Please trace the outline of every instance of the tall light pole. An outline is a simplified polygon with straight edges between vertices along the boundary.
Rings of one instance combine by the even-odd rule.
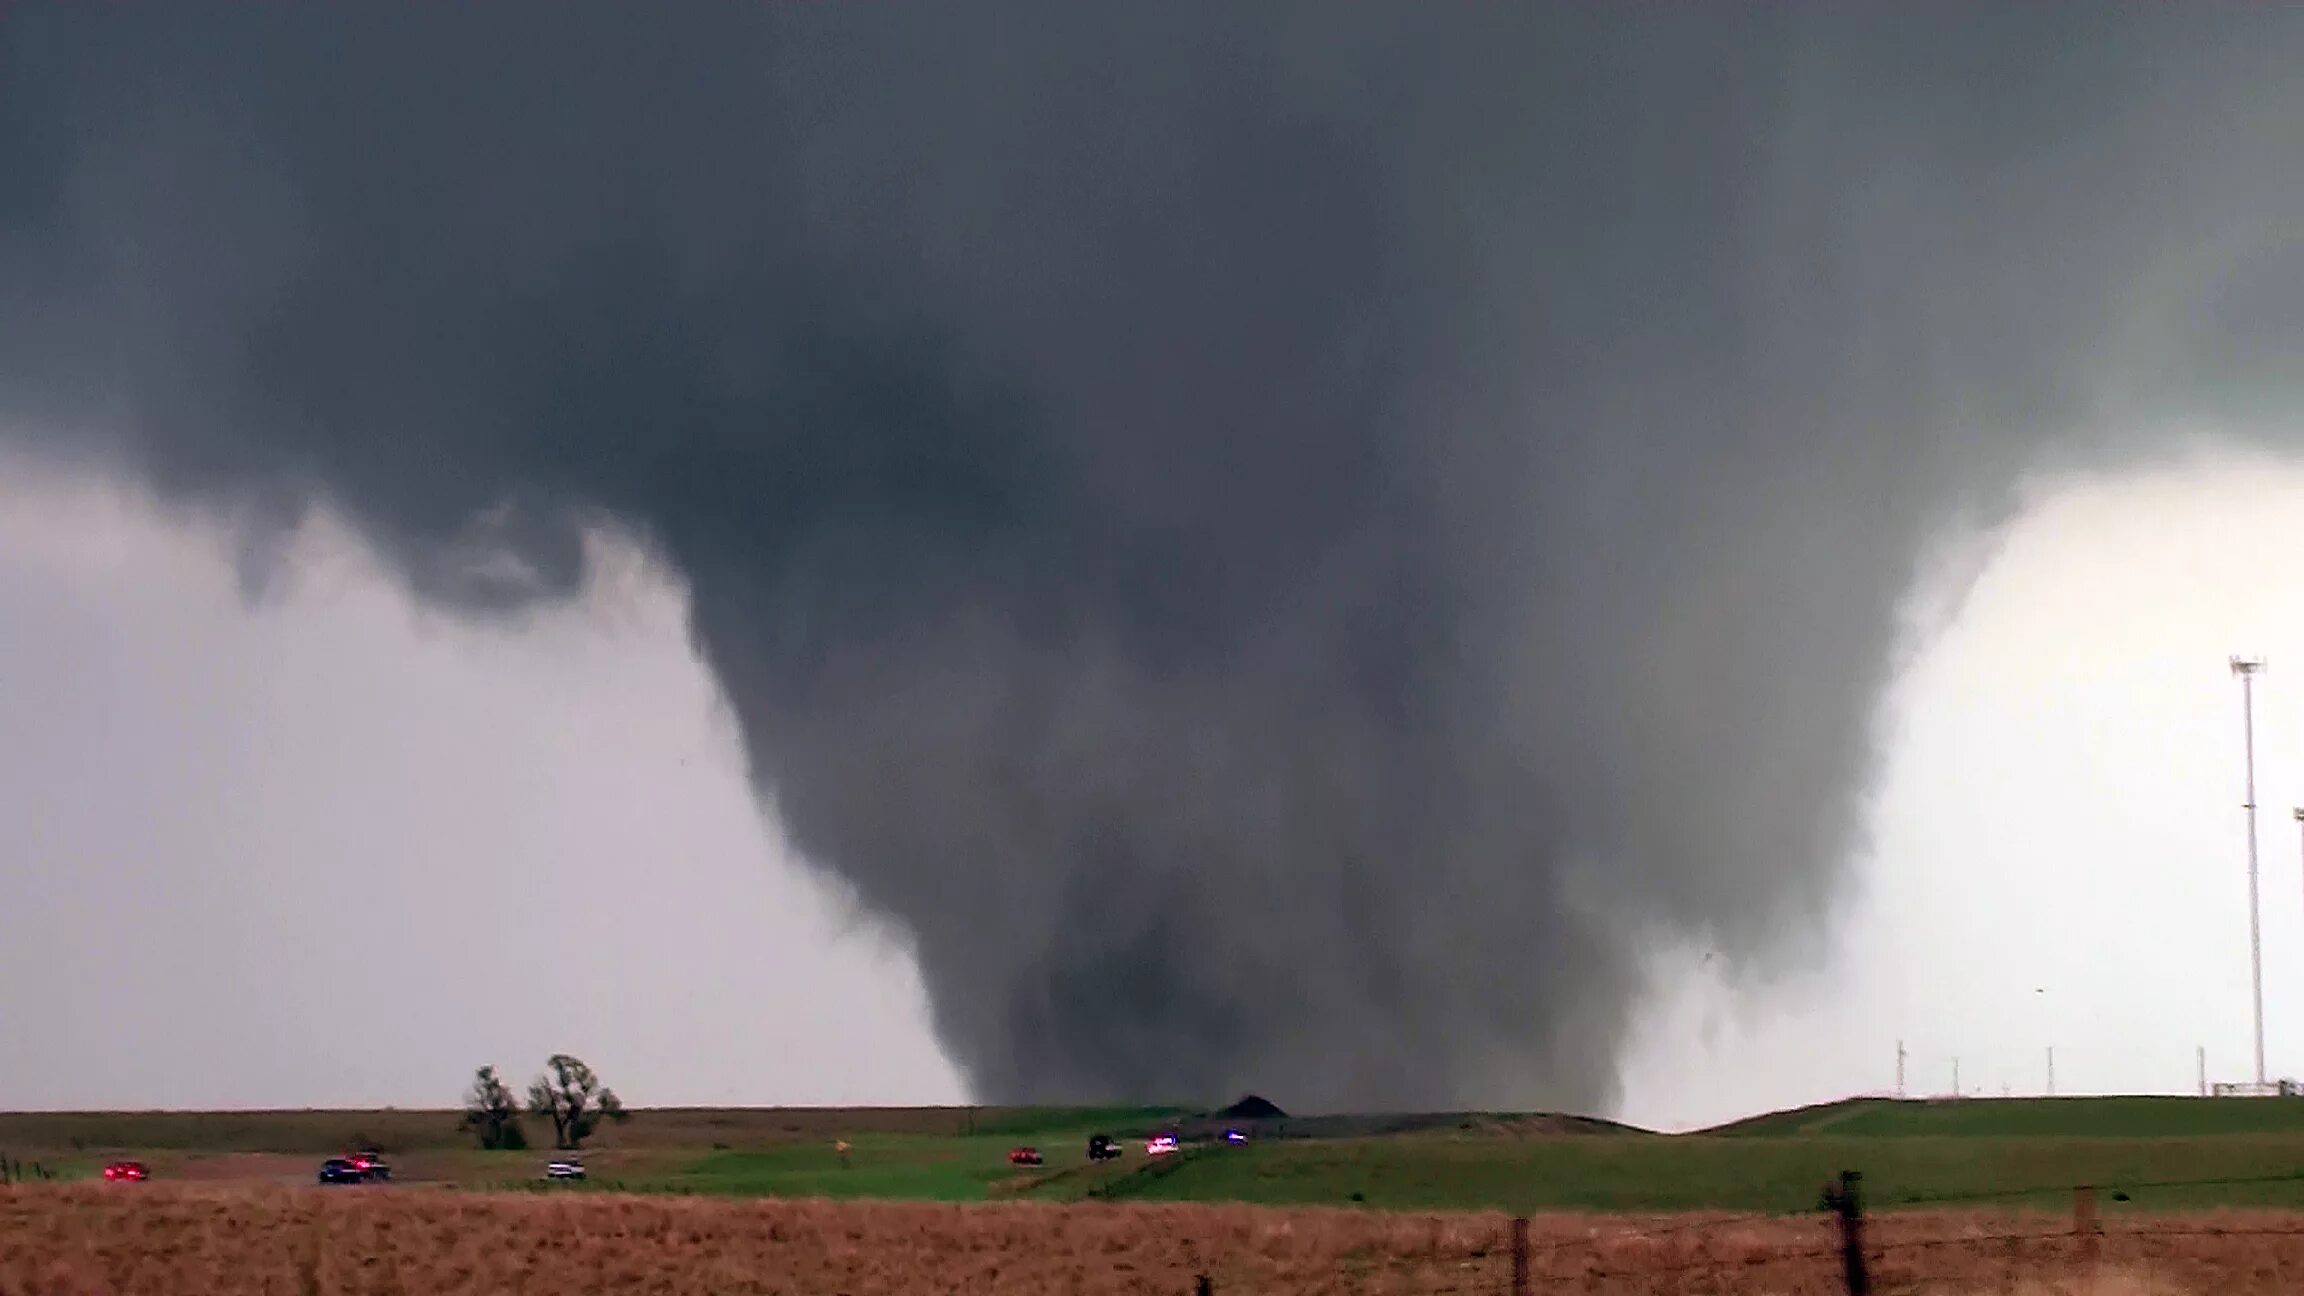
[[[2246,821],[2248,856],[2249,903],[2253,1005],[2255,1084],[2260,1087],[2266,1083],[2264,1044],[2262,966],[2259,903],[2259,874],[2253,750],[2253,718],[2252,689],[2254,677],[2266,668],[2263,659],[2245,659],[2236,655],[2229,659],[2230,671],[2241,680],[2243,696],[2244,746],[2246,769],[2246,791],[2243,805]]]

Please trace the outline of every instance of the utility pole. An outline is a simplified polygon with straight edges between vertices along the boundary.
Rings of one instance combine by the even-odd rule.
[[[1960,1080],[1960,1060],[1956,1055],[1952,1060],[1953,1097],[1957,1098],[1964,1097]]]
[[[2198,1095],[2204,1098],[2209,1096],[2209,1089],[2205,1061],[2205,1045],[2197,1045],[2196,1050],[2196,1056],[2198,1072]]]
[[[2304,806],[2300,806],[2293,809],[2293,817],[2298,822],[2300,830],[2300,836],[2304,836]]]
[[[2266,1078],[2263,1014],[2262,958],[2260,924],[2259,871],[2253,751],[2253,679],[2267,667],[2263,659],[2248,659],[2235,655],[2229,658],[2229,671],[2241,681],[2243,697],[2244,745],[2246,777],[2244,807],[2247,834],[2249,901],[2254,1037],[2254,1078],[2257,1086],[2264,1086]]]
[[[2052,1097],[2056,1094],[2054,1059],[2054,1047],[2046,1044],[2046,1096]],[[2036,1004],[2046,1005],[2045,987],[2036,987],[2034,992]],[[2043,1028],[2043,1032],[2053,1039],[2053,1021]],[[2041,1017],[2046,1018],[2049,1014],[2042,1012]]]
[[[1906,1066],[1906,1047],[1900,1038],[1897,1042],[1896,1059],[1896,1096],[1901,1099],[1906,1096],[1905,1070]]]

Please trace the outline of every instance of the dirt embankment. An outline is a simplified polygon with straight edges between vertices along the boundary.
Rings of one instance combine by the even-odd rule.
[[[39,1186],[0,1190],[0,1293],[410,1292],[457,1293],[847,1293],[851,1296],[901,1296],[934,1291],[1061,1291],[1087,1296],[1184,1292],[1204,1272],[1219,1292],[1428,1294],[1504,1290],[1509,1277],[1508,1222],[1496,1215],[1421,1216],[1353,1211],[1194,1206],[946,1205],[753,1201],[380,1188],[347,1191],[156,1184]],[[2069,1217],[1899,1213],[1876,1220],[1870,1243],[1880,1281],[1895,1290],[1935,1293],[2094,1292],[2102,1296],[2261,1296],[2297,1290],[2304,1275],[2304,1215],[2257,1213],[2118,1222],[2098,1241],[2073,1236]],[[1685,1291],[1821,1296],[1842,1290],[1828,1225],[1817,1219],[1555,1217],[1532,1222],[1530,1267],[1534,1288],[1632,1296]]]

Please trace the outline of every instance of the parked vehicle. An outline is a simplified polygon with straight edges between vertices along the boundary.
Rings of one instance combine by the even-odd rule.
[[[369,1177],[351,1158],[328,1158],[320,1167],[317,1178],[321,1185],[342,1184],[357,1184],[367,1182]]]
[[[147,1167],[140,1161],[129,1160],[111,1163],[104,1167],[102,1173],[104,1179],[108,1181],[143,1181],[149,1177]]]
[[[576,1181],[585,1179],[586,1171],[582,1161],[573,1157],[553,1159],[546,1166],[545,1177],[549,1180]]]
[[[1145,1148],[1147,1156],[1159,1156],[1173,1154],[1179,1149],[1176,1136],[1163,1134],[1147,1140]]]
[[[1111,1136],[1104,1134],[1097,1134],[1090,1137],[1087,1151],[1088,1159],[1092,1161],[1101,1161],[1117,1159],[1122,1155],[1122,1147]]]
[[[1009,1163],[1016,1166],[1038,1166],[1043,1164],[1043,1156],[1036,1147],[1022,1146],[1012,1149],[1008,1156]]]
[[[354,1168],[371,1180],[388,1181],[390,1177],[390,1169],[387,1163],[383,1160],[380,1152],[371,1151],[355,1154],[349,1159]]]

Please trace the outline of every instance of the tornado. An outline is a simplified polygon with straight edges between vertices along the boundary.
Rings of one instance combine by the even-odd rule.
[[[2027,482],[2183,452],[2200,429],[2293,448],[2304,362],[2304,10],[2269,7],[1706,7],[1265,3],[872,5],[102,6],[30,0],[0,14],[0,435],[14,451],[84,463],[238,526],[259,558],[317,509],[344,521],[432,606],[483,619],[583,595],[599,536],[642,547],[686,588],[693,644],[739,721],[750,778],[797,852],[916,951],[939,1039],[982,1101],[1222,1101],[1250,1088],[1299,1109],[1608,1108],[1661,951],[1694,946],[1749,984],[1817,958],[1859,861],[1879,709],[1933,545],[2005,521]]]

